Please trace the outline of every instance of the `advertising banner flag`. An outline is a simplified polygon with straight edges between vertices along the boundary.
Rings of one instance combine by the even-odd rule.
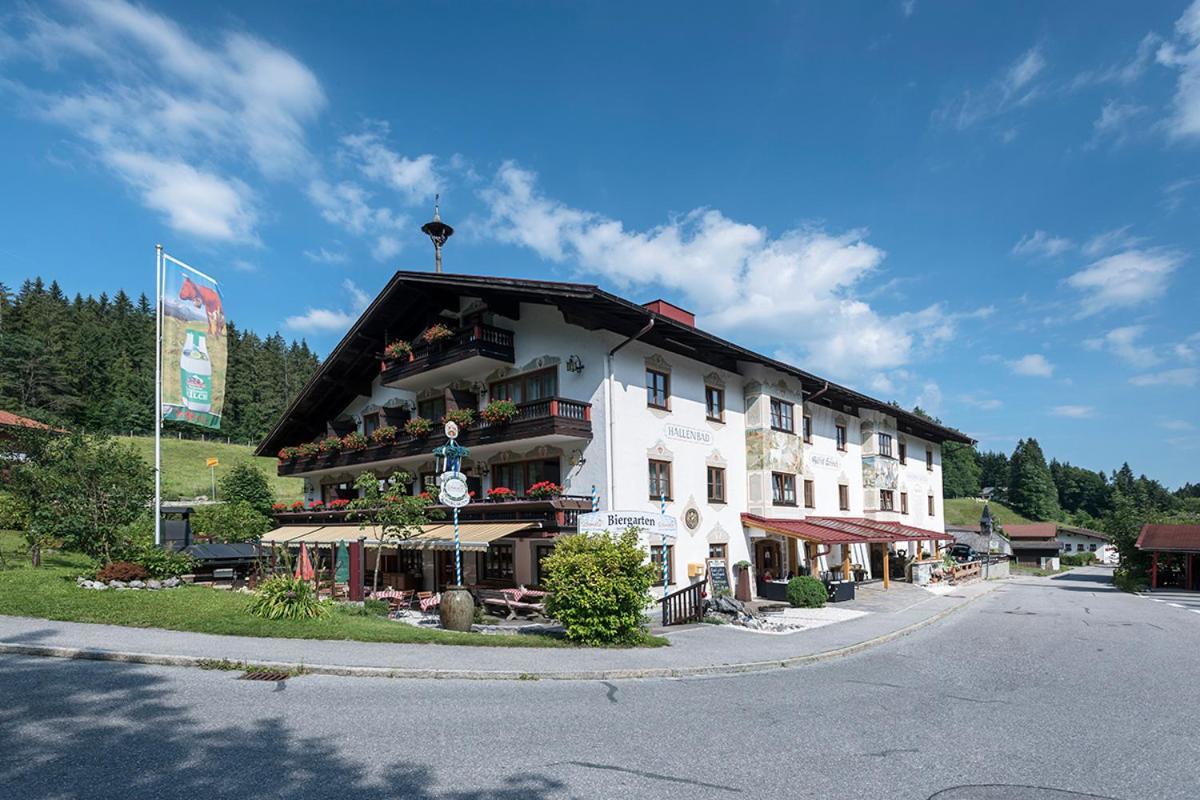
[[[162,301],[162,361],[161,384],[162,419],[219,429],[224,399],[228,349],[225,318],[219,285],[214,279],[163,253],[164,279]]]

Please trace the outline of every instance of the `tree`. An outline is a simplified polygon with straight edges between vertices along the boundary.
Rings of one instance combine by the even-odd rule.
[[[427,510],[432,501],[428,498],[410,495],[406,487],[413,479],[408,473],[394,472],[389,479],[382,480],[370,472],[364,472],[355,480],[355,486],[362,495],[350,503],[349,508],[353,518],[360,522],[360,529],[371,528],[377,541],[373,588],[377,591],[379,587],[382,552],[386,544],[395,547],[421,533],[434,514]]]
[[[1041,449],[1036,439],[1031,438],[1026,440],[1020,440],[1010,459],[1010,467],[1007,496],[1008,504],[1019,513],[1034,520],[1056,520],[1061,513],[1055,485]]]
[[[219,481],[221,497],[227,504],[245,503],[264,516],[270,514],[274,496],[264,472],[254,464],[242,463],[234,465]]]
[[[152,471],[132,447],[119,444],[106,437],[75,433],[53,439],[38,456],[14,471],[13,491],[28,509],[31,557],[36,567],[38,549],[48,540],[61,539],[67,546],[108,562],[114,550],[122,545],[121,532],[143,512],[153,493]]]
[[[981,487],[995,489],[993,496],[1001,500],[1004,496],[1009,482],[1009,459],[1003,452],[989,452],[978,453],[978,461],[980,468],[980,474],[979,479]]]
[[[216,542],[247,542],[256,541],[272,527],[271,519],[245,500],[227,501],[198,507],[193,514],[191,520],[193,530],[199,537]]]
[[[1143,577],[1146,573],[1149,556],[1136,548],[1135,543],[1146,516],[1139,511],[1132,498],[1120,489],[1113,492],[1111,510],[1105,517],[1102,524],[1104,532],[1110,536],[1120,558],[1121,569],[1133,577]]]
[[[948,441],[942,445],[942,470],[943,492],[946,497],[978,497],[981,490],[980,478],[981,471],[975,450],[972,446]]]

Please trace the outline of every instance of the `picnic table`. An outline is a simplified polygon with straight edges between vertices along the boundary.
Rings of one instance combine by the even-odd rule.
[[[537,616],[544,617],[544,603],[540,601],[546,596],[547,592],[521,587],[511,587],[498,590],[478,589],[477,594],[481,604],[498,606],[508,614],[507,619],[514,620],[519,612],[529,612]]]

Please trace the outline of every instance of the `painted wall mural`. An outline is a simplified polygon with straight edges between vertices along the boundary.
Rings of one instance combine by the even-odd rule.
[[[897,461],[893,459],[880,457],[864,457],[862,463],[863,486],[867,489],[888,489],[895,490],[898,484],[899,474],[899,466]]]
[[[746,431],[746,441],[747,469],[752,471],[756,470],[798,473],[803,472],[803,456],[799,437],[778,431],[757,429]]]

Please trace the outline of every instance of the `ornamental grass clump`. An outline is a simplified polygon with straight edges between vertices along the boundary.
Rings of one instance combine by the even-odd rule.
[[[290,620],[320,618],[325,616],[330,612],[331,605],[320,600],[314,587],[307,581],[288,575],[277,575],[263,582],[249,604],[249,610],[252,614],[266,619],[281,620]]]
[[[828,598],[828,594],[824,584],[819,580],[810,576],[800,576],[792,578],[788,583],[786,590],[787,599],[792,607],[815,608],[825,607]]]
[[[629,530],[617,537],[607,533],[574,535],[560,538],[553,552],[541,562],[545,572],[544,584],[549,593],[546,603],[547,614],[563,623],[567,639],[577,643],[594,646],[636,644],[644,637],[646,621],[643,613],[656,572],[638,543],[636,531]]]

